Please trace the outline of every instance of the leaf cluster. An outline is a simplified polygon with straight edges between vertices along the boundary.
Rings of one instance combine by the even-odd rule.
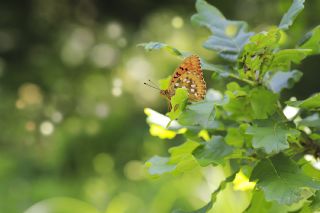
[[[212,34],[204,43],[203,47],[216,52],[226,64],[214,64],[202,58],[201,62],[203,70],[213,73],[213,77],[217,76],[230,79],[224,91],[208,90],[206,98],[199,102],[186,104],[187,95],[185,90],[178,90],[171,100],[172,110],[165,116],[148,109],[148,122],[151,126],[156,125],[163,131],[171,131],[177,134],[181,134],[186,138],[185,142],[178,146],[169,149],[170,156],[166,157],[154,156],[146,163],[150,174],[154,176],[158,176],[169,173],[174,174],[179,174],[198,167],[205,167],[210,165],[226,167],[233,165],[229,171],[229,175],[212,194],[210,202],[194,212],[206,212],[214,206],[216,195],[239,174],[243,173],[255,186],[251,188],[252,200],[245,212],[256,212],[261,210],[265,212],[287,212],[294,204],[296,212],[311,212],[320,209],[319,197],[320,183],[319,177],[320,171],[316,164],[320,157],[320,92],[304,100],[291,100],[282,101],[281,92],[285,89],[289,89],[302,78],[303,72],[292,68],[292,64],[298,64],[308,56],[320,53],[320,26],[316,27],[302,38],[294,47],[286,49],[281,48],[281,40],[298,15],[304,9],[304,0],[294,0],[291,6],[283,17],[278,26],[267,28],[261,32],[250,32],[246,23],[242,21],[227,20],[218,9],[203,0],[197,0],[196,5],[197,13],[191,17],[191,21],[200,26],[208,28]],[[173,54],[182,57],[191,54],[159,42],[140,44],[147,50],[164,49]],[[162,137],[160,132],[157,136]]]

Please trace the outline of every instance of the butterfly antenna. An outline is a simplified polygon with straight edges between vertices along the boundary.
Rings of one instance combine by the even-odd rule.
[[[154,86],[158,88],[160,87],[155,83],[149,79],[147,80]]]
[[[157,90],[161,90],[159,88],[144,82],[144,85],[146,85]]]

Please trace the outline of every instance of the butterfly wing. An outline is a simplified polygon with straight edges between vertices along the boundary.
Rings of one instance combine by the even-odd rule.
[[[168,91],[169,99],[175,94],[175,90],[178,88],[184,88],[188,89],[189,99],[191,101],[199,101],[204,99],[206,92],[206,84],[204,80],[199,57],[194,55],[187,57],[182,63],[175,71],[172,77]]]

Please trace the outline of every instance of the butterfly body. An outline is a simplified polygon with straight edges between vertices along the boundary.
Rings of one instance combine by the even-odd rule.
[[[194,55],[187,57],[175,71],[172,76],[168,89],[160,91],[160,94],[165,97],[170,101],[172,96],[174,96],[175,92],[177,88],[184,88],[188,90],[189,97],[188,100],[192,102],[203,100],[205,96],[206,92],[206,84],[204,80],[199,57]]]

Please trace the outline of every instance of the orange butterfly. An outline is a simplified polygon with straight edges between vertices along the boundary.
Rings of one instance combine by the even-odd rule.
[[[185,88],[188,90],[189,98],[188,100],[193,102],[203,100],[205,96],[206,92],[206,84],[204,80],[199,57],[195,55],[190,55],[192,56],[187,57],[175,71],[171,79],[168,89],[164,90],[160,90],[160,94],[166,98],[170,101],[172,96],[174,96],[175,92],[177,88]]]

